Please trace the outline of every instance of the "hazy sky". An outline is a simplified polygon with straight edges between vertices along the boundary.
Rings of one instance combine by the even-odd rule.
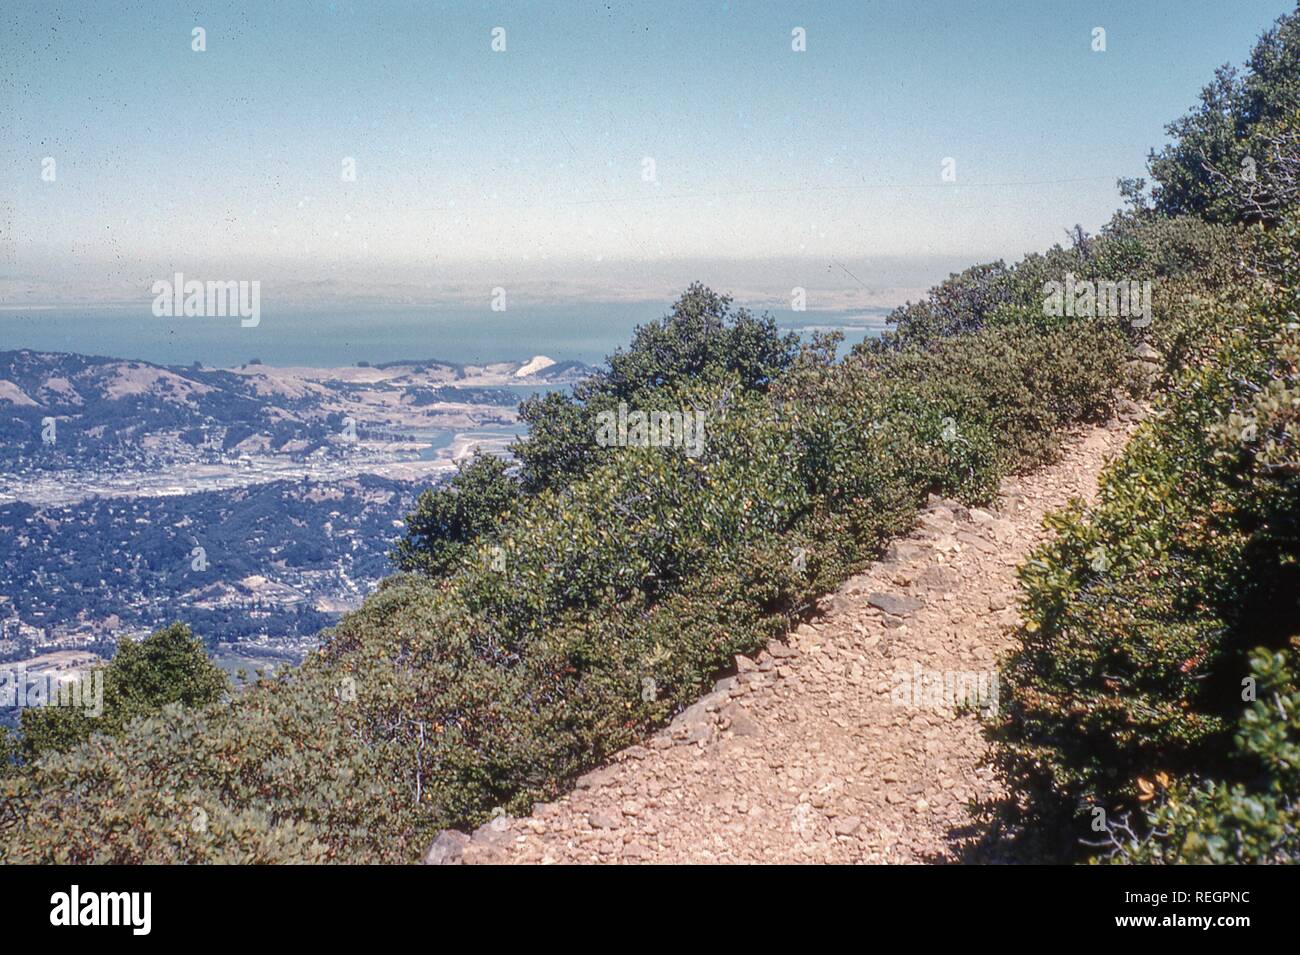
[[[1285,0],[882,0],[878,2],[455,2],[67,3],[5,0],[0,32],[4,133],[0,138],[4,298],[32,305],[42,297],[142,295],[160,270],[241,269],[235,276],[288,275],[301,282],[374,283],[550,280],[568,287],[641,274],[671,284],[682,259],[805,259],[813,270],[889,257],[1011,258],[1058,241],[1074,221],[1095,230],[1118,204],[1114,179],[1142,173],[1145,155],[1223,62],[1241,63],[1257,35],[1290,6]],[[944,158],[955,159],[956,183],[940,180]],[[1105,28],[1106,52],[1092,51],[1093,27]],[[206,52],[191,50],[193,28],[206,30]],[[791,50],[795,27],[806,30],[806,53]],[[45,156],[55,159],[55,182],[40,178]],[[491,49],[495,27],[505,29],[505,52]],[[342,178],[348,157],[355,159],[355,182]]]

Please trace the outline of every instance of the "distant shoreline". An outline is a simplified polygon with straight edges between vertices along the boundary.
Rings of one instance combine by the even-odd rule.
[[[656,302],[511,308],[504,313],[468,308],[389,307],[331,311],[277,310],[273,301],[266,301],[258,328],[241,328],[237,320],[202,318],[155,318],[146,307],[105,305],[78,307],[0,305],[0,351],[24,349],[112,357],[123,356],[170,367],[200,365],[213,369],[237,368],[255,357],[270,366],[326,368],[353,366],[362,359],[375,366],[429,355],[453,364],[486,366],[537,353],[597,365],[631,340],[635,327],[663,317],[663,303]],[[880,333],[892,308],[883,306],[819,309],[810,304],[808,311],[769,310],[781,328],[803,334],[826,328],[844,329],[850,342]]]

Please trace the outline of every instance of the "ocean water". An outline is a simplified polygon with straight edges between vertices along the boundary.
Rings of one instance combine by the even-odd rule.
[[[144,360],[161,364],[230,367],[256,358],[270,365],[303,365],[325,367],[415,359],[440,359],[465,365],[517,360],[540,354],[597,364],[618,347],[628,345],[636,325],[661,317],[667,308],[657,303],[592,303],[539,307],[511,307],[506,311],[396,307],[347,310],[284,311],[263,307],[259,326],[243,329],[238,318],[157,318],[145,306],[68,309],[0,309],[0,350],[25,348]],[[877,309],[870,312],[771,312],[782,327],[806,334],[815,328],[843,328],[848,345],[881,332],[887,310]]]

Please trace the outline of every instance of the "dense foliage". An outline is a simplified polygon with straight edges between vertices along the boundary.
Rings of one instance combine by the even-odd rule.
[[[691,286],[664,320],[639,329],[631,347],[571,395],[547,395],[523,406],[532,434],[516,448],[520,474],[482,458],[417,507],[397,559],[406,568],[339,624],[304,666],[202,707],[171,704],[114,732],[32,758],[2,784],[0,858],[9,861],[411,861],[441,826],[478,824],[498,808],[519,812],[673,715],[738,654],[758,649],[911,524],[929,492],[982,502],[1005,474],[1049,460],[1062,428],[1107,418],[1124,395],[1169,389],[1160,411],[1110,474],[1097,509],[1058,517],[1059,534],[1025,571],[1029,625],[1005,674],[1011,703],[998,727],[1000,762],[1029,820],[1054,820],[1098,804],[1117,820],[1105,831],[1122,859],[1294,858],[1297,546],[1294,430],[1296,321],[1293,221],[1247,229],[1188,181],[1203,124],[1188,121],[1188,149],[1153,161],[1158,208],[1136,204],[1093,238],[1076,229],[1069,247],[967,270],[895,314],[896,331],[837,360],[833,336],[800,343],[701,286]],[[621,404],[705,421],[701,447],[597,442],[598,418]],[[1044,306],[1044,288],[1068,275],[1085,282],[1152,282],[1149,314],[1059,314]],[[1295,24],[1282,23],[1232,103],[1267,103],[1254,124],[1282,119]],[[1163,357],[1157,368],[1132,358],[1139,341]],[[1124,823],[1122,812],[1145,806],[1152,818]],[[1243,707],[1240,694],[1253,676],[1257,702]]]
[[[95,716],[87,714],[86,707],[46,706],[22,710],[22,757],[29,762],[45,753],[66,751],[97,733],[119,736],[129,722],[158,712],[169,703],[197,707],[218,701],[229,688],[225,674],[209,659],[201,642],[184,625],[174,624],[138,641],[121,640],[114,656],[95,679],[102,682],[102,712]]]
[[[1296,199],[1300,176],[1295,125],[1285,128],[1286,121],[1295,119],[1300,103],[1300,15],[1283,16],[1257,43],[1242,73],[1226,65],[1216,72],[1215,80],[1202,91],[1200,106],[1166,128],[1174,141],[1150,157],[1150,172],[1155,180],[1154,203],[1161,213],[1195,215],[1213,222],[1276,221]]]
[[[699,457],[675,447],[598,447],[581,477],[522,496],[486,534],[477,517],[465,520],[461,558],[442,562],[442,573],[397,576],[329,634],[321,653],[298,670],[203,711],[167,709],[115,740],[97,736],[79,750],[34,761],[4,803],[9,858],[113,861],[314,858],[410,860],[434,829],[480,821],[496,806],[521,809],[664,720],[696,696],[735,653],[756,650],[909,524],[930,491],[982,500],[1003,474],[1048,457],[1054,429],[1109,414],[1127,375],[1129,345],[1121,323],[1105,319],[1044,323],[1030,311],[933,344],[861,349],[835,364],[832,341],[818,339],[788,359],[782,374],[757,373],[740,338],[741,357],[714,356],[708,374],[674,374],[675,362],[697,363],[699,352],[663,350],[654,388],[624,392],[638,402],[704,412],[708,434]],[[200,839],[188,817],[200,809],[208,821]],[[103,826],[105,817],[140,820],[138,827]],[[595,446],[592,431],[573,439]]]
[[[443,573],[454,565],[470,542],[489,532],[519,496],[518,484],[507,475],[507,464],[501,459],[490,455],[476,454],[469,462],[461,465],[453,477],[437,488],[422,491],[414,509],[405,519],[406,533],[393,550],[393,560],[401,570],[422,572],[431,575]]]
[[[1003,671],[1006,707],[993,731],[1000,767],[1015,796],[1012,824],[1036,850],[1054,858],[1090,858],[1121,862],[1300,862],[1300,788],[1300,455],[1296,437],[1300,412],[1300,240],[1294,190],[1286,163],[1261,164],[1232,195],[1207,187],[1218,180],[1197,179],[1195,157],[1245,155],[1264,127],[1275,142],[1295,142],[1300,128],[1300,15],[1283,20],[1261,40],[1242,79],[1225,70],[1204,96],[1205,106],[1170,128],[1181,139],[1151,161],[1161,206],[1230,225],[1208,227],[1187,216],[1182,227],[1205,236],[1196,270],[1170,287],[1181,304],[1151,330],[1165,351],[1169,384],[1153,415],[1105,476],[1097,505],[1056,516],[1056,535],[1023,569],[1026,623]],[[1131,217],[1159,225],[1161,217],[1139,207]],[[1244,196],[1271,196],[1267,207],[1240,200]]]
[[[1152,800],[1176,781],[1205,777],[1242,783],[1262,771],[1233,748],[1231,739],[1263,720],[1285,736],[1286,698],[1295,690],[1294,652],[1300,648],[1300,564],[1300,487],[1295,444],[1297,335],[1294,278],[1248,291],[1245,285],[1188,303],[1189,315],[1205,330],[1204,357],[1177,376],[1156,414],[1107,473],[1097,505],[1086,513],[1075,509],[1054,519],[1057,536],[1024,567],[1027,621],[1019,648],[1004,670],[1009,705],[999,730],[1001,765],[1040,831],[1095,841],[1094,820],[1121,821]],[[1126,830],[1107,828],[1125,845],[1150,834],[1131,817]],[[1252,659],[1258,668],[1255,695],[1243,702],[1243,686],[1250,686]],[[1294,227],[1271,234],[1269,243],[1286,238],[1294,257]]]
[[[529,426],[528,438],[512,448],[521,465],[522,484],[531,493],[582,476],[601,454],[592,439],[598,415],[622,403],[641,405],[662,390],[671,390],[687,384],[714,385],[724,382],[730,387],[746,391],[762,391],[795,360],[800,348],[797,334],[781,334],[770,316],[757,317],[743,309],[733,309],[731,299],[696,283],[686,290],[664,319],[637,327],[630,347],[614,352],[606,367],[574,387],[572,395],[556,391],[530,398],[520,406],[521,417]]]

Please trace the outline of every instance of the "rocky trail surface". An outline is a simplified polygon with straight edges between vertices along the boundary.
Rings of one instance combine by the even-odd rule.
[[[986,703],[997,685],[989,678],[1019,619],[1016,568],[1046,533],[1041,519],[1073,498],[1093,499],[1102,466],[1120,451],[1135,426],[1132,415],[1070,436],[1057,463],[1003,483],[995,509],[986,511],[932,498],[913,534],[892,543],[882,558],[821,602],[824,613],[752,658],[737,658],[736,671],[654,736],[579,779],[575,791],[520,818],[499,817],[469,835],[446,830],[432,845],[425,861],[477,863],[701,862],[908,863],[956,861],[977,834],[968,805],[1000,796],[975,711],[953,704],[959,694]]]

